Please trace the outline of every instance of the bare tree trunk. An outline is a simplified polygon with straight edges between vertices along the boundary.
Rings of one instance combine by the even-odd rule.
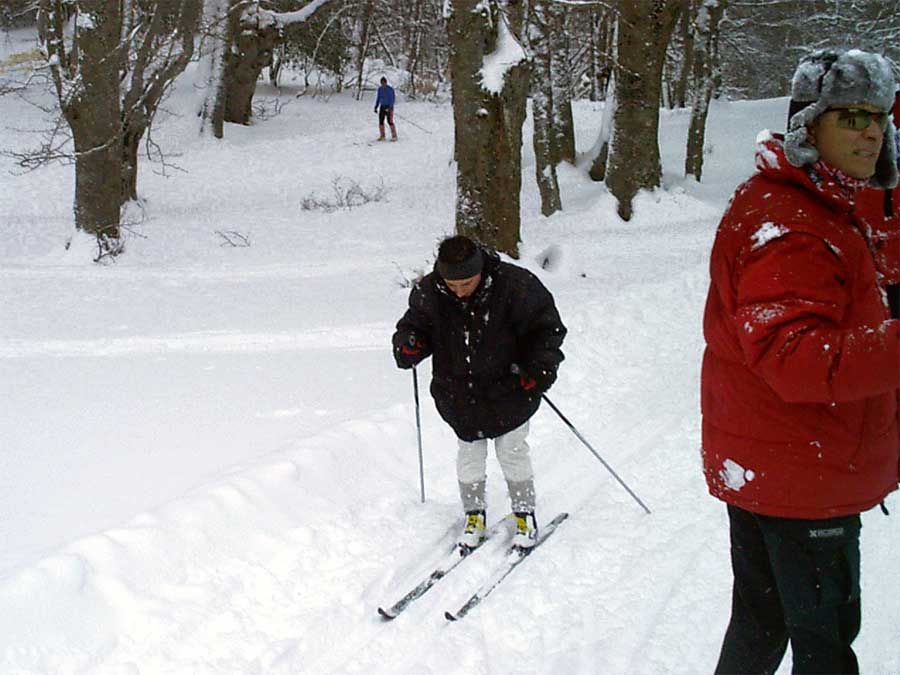
[[[193,0],[157,0],[151,15],[142,14],[139,8],[135,17],[136,25],[127,31],[132,41],[128,87],[124,94],[122,116],[123,160],[122,202],[137,198],[138,153],[141,142],[166,91],[191,60],[194,48],[194,34],[198,27],[200,6]]]
[[[202,42],[204,75],[206,92],[199,114],[201,118],[201,134],[211,125],[214,137],[221,139],[224,133],[226,86],[226,55],[233,40],[229,18],[232,6],[237,0],[205,0],[202,30],[204,34]]]
[[[47,18],[43,25],[52,74],[63,113],[72,131],[75,151],[75,189],[74,212],[76,228],[96,235],[106,251],[115,247],[108,242],[119,238],[121,194],[121,116],[119,90],[119,73],[123,55],[120,46],[122,22],[121,5],[103,0],[82,0],[78,5],[71,53],[66,53],[64,27],[66,7],[58,0],[43,0],[40,10]]]
[[[623,0],[620,7],[617,47],[618,61],[616,77],[616,110],[614,115],[610,155],[607,170],[606,183],[618,202],[618,214],[624,220],[629,220],[633,212],[632,201],[638,190],[659,187],[661,172],[658,140],[659,108],[662,72],[666,49],[684,0]]]
[[[455,129],[455,156],[458,163],[456,221],[457,232],[468,236],[517,258],[520,236],[520,204],[522,125],[525,118],[528,80],[528,61],[520,40],[525,11],[519,0],[454,0],[448,26],[451,49],[451,72]]]
[[[359,18],[360,28],[359,42],[357,56],[357,69],[358,73],[356,87],[356,99],[360,100],[362,92],[364,77],[365,60],[367,55],[372,32],[372,24],[374,20],[374,15],[376,0],[367,0],[362,7],[361,14]]]
[[[272,64],[274,51],[281,40],[281,31],[287,26],[303,23],[330,0],[311,0],[300,10],[292,12],[274,12],[261,8],[258,0],[229,0],[228,25],[227,34],[228,46],[224,54],[224,73],[222,79],[223,96],[216,99],[215,108],[220,109],[224,121],[248,125],[252,114],[252,101],[261,71]],[[213,120],[215,137],[221,137],[222,124],[214,111]]]
[[[701,45],[696,55],[693,104],[686,151],[685,174],[694,176],[697,181],[701,180],[703,164],[706,123],[710,103],[716,84],[716,72],[718,65],[718,47],[719,27],[727,5],[727,0],[708,0],[699,10],[697,25],[697,39]]]
[[[572,94],[571,67],[569,60],[569,41],[567,29],[567,12],[564,5],[554,2],[549,7],[550,34],[551,84],[553,89],[552,102],[552,125],[553,141],[551,146],[553,167],[563,160],[574,164],[576,154],[573,115],[571,101]]]
[[[550,22],[554,19],[545,0],[533,0],[528,31],[529,44],[533,59],[531,83],[532,88],[533,142],[535,157],[536,179],[541,198],[541,211],[544,216],[549,216],[562,208],[557,176],[553,129],[554,113],[554,96],[552,58],[553,46],[550,39],[553,29]]]
[[[692,24],[696,14],[696,0],[688,0],[688,5],[682,15],[679,23],[682,37],[684,53],[682,67],[674,94],[674,103],[680,108],[686,107],[688,86],[694,66],[694,33]]]
[[[424,9],[424,0],[416,0],[413,12],[413,16],[408,34],[408,50],[409,93],[411,98],[416,98],[416,71],[419,65],[419,60],[421,51],[422,31],[422,27],[421,22]]]
[[[224,117],[225,121],[244,125],[249,124],[252,113],[252,101],[259,76],[263,69],[271,64],[273,52],[279,38],[277,24],[265,14],[261,14],[258,4],[254,3],[246,8],[241,2],[232,7],[229,17],[231,25],[230,33],[234,38],[226,55],[225,70],[225,83],[226,87]]]

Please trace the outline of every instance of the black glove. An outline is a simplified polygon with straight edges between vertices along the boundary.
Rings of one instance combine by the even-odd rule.
[[[378,111],[378,108],[377,107],[374,109],[374,113],[376,113],[377,115]]]
[[[413,333],[411,333],[404,339],[397,340],[394,349],[395,360],[398,366],[402,369],[408,369],[413,367],[423,360],[426,355],[426,343]]]

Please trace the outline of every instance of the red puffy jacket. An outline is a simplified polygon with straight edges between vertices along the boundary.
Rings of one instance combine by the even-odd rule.
[[[710,262],[711,280],[704,318],[705,350],[702,373],[703,463],[710,493],[728,503],[764,515],[809,519],[858,513],[879,503],[897,486],[900,463],[900,432],[898,428],[898,390],[900,386],[900,321],[891,319],[866,234],[853,217],[853,201],[831,180],[787,163],[779,139],[762,140],[756,159],[759,172],[738,188],[718,228]]]

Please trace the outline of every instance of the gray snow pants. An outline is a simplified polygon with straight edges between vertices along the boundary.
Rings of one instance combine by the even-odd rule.
[[[534,512],[535,504],[535,496],[533,470],[526,438],[529,430],[529,422],[526,421],[523,425],[494,439],[495,451],[508,487],[512,511],[517,512]],[[457,474],[463,507],[466,512],[482,510],[486,509],[485,498],[487,438],[471,442],[458,439]]]

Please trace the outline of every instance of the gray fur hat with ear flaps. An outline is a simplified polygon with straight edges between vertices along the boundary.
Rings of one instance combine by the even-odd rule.
[[[880,55],[859,50],[819,50],[805,57],[797,67],[792,80],[791,114],[784,144],[785,156],[793,166],[801,166],[814,163],[820,157],[817,149],[808,141],[807,128],[817,117],[832,107],[845,107],[862,104],[868,104],[888,113],[893,106],[897,85],[889,62]],[[894,124],[890,122],[885,132],[881,151],[877,161],[875,173],[869,181],[874,188],[889,189],[898,184],[897,153]]]

